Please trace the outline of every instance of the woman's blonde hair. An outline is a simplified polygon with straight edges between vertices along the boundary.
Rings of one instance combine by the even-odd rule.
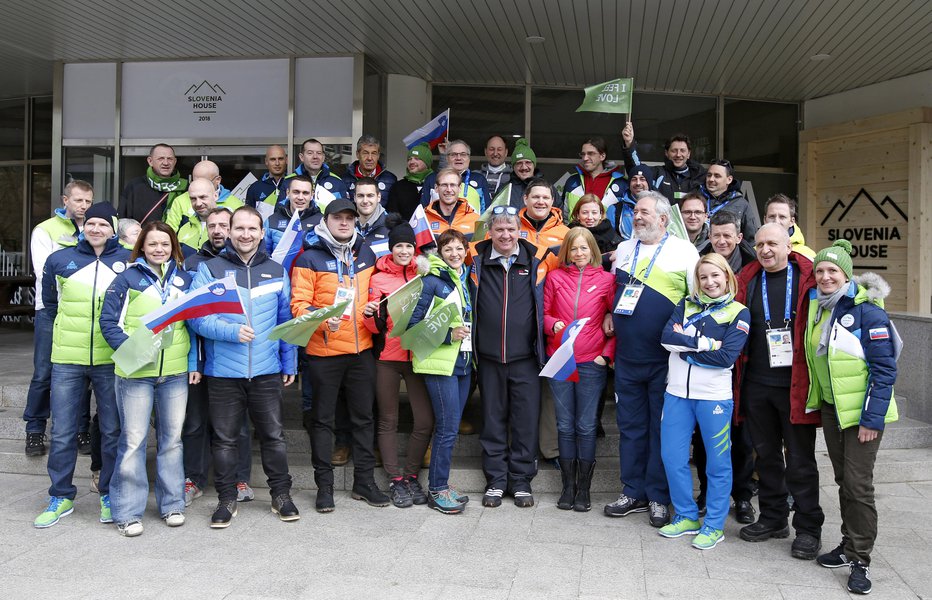
[[[569,258],[570,249],[574,242],[579,238],[583,238],[590,250],[590,265],[601,268],[602,264],[602,256],[597,243],[594,237],[590,231],[584,227],[573,227],[566,235],[559,251],[558,258],[561,264],[567,264],[572,262]]]
[[[721,255],[715,252],[710,252],[701,256],[694,270],[694,276],[692,296],[697,298],[700,291],[699,276],[699,270],[702,265],[709,264],[719,269],[725,273],[728,293],[733,297],[737,294],[737,283],[736,278],[730,266],[725,258]]]

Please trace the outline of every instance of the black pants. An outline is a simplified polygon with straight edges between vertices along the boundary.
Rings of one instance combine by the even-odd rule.
[[[793,522],[797,534],[806,533],[820,538],[824,515],[819,503],[819,475],[814,451],[817,427],[813,425],[795,425],[790,423],[790,388],[773,387],[756,383],[745,382],[742,388],[741,402],[752,442],[757,454],[756,467],[759,477],[759,490],[760,522],[775,526],[783,526],[787,521],[789,513],[787,491],[792,494],[796,505]]]
[[[282,397],[283,384],[280,374],[270,374],[249,379],[208,377],[209,418],[215,434],[211,443],[215,474],[215,486],[221,501],[235,499],[237,495],[238,446],[244,418],[247,411],[259,439],[262,463],[272,497],[290,491],[292,481],[288,469],[286,445],[283,430]]]
[[[334,431],[335,417],[341,386],[345,389],[346,404],[351,427],[351,435],[355,482],[373,483],[374,455],[374,427],[373,410],[376,369],[373,354],[369,349],[357,355],[350,354],[328,357],[310,356],[308,363],[314,398],[311,413],[311,447],[315,481],[318,486],[332,486],[334,481],[331,459],[334,445]]]
[[[536,359],[532,358],[515,361],[504,364],[479,357],[478,380],[481,397],[484,423],[480,438],[482,449],[482,462],[488,488],[506,489],[510,485],[511,491],[530,491],[530,482],[537,473],[536,459],[538,446],[540,403],[540,386],[539,369]]]
[[[731,495],[735,502],[742,501],[750,501],[753,496],[751,482],[754,468],[753,461],[753,449],[747,427],[745,423],[731,424],[731,457],[733,476]],[[697,426],[692,439],[693,451],[693,459],[700,484],[700,494],[705,495],[707,488],[706,463],[706,450]]]

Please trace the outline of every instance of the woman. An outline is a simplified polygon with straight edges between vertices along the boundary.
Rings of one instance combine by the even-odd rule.
[[[661,423],[661,453],[670,489],[675,515],[671,522],[659,530],[659,535],[670,538],[696,534],[692,546],[702,550],[711,549],[724,539],[723,526],[729,510],[732,475],[730,444],[730,426],[733,408],[732,369],[748,339],[750,311],[734,299],[738,284],[727,262],[721,255],[711,253],[701,257],[695,268],[692,294],[679,302],[663,330],[661,342],[670,353],[668,378]],[[700,525],[698,507],[693,497],[693,482],[689,464],[689,446],[698,421],[707,455],[706,473],[708,478],[707,511],[704,522]]]
[[[170,528],[184,525],[184,475],[181,436],[186,410],[188,384],[197,384],[201,379],[186,324],[177,323],[165,329],[161,337],[163,346],[156,355],[154,361],[131,373],[124,372],[118,363],[115,369],[117,406],[121,427],[112,486],[112,511],[119,533],[130,538],[143,533],[142,519],[149,491],[146,469],[146,448],[151,416],[154,408],[158,451],[157,455],[156,502],[161,517]],[[142,317],[186,292],[191,284],[191,277],[182,267],[182,253],[174,231],[163,222],[155,221],[143,226],[132,252],[129,266],[115,278],[108,290],[101,311],[100,326],[107,343],[116,351],[142,326]]]
[[[817,562],[826,568],[851,567],[847,587],[851,593],[868,594],[872,587],[869,574],[870,556],[877,533],[877,514],[874,502],[873,469],[885,424],[898,418],[892,389],[897,375],[896,361],[901,342],[883,307],[883,299],[890,293],[889,285],[876,274],[868,273],[852,279],[851,243],[846,240],[837,240],[832,247],[821,250],[813,259],[816,287],[809,291],[810,302],[805,347],[810,380],[807,410],[821,410],[824,437],[839,491],[842,541],[835,549],[817,557]]]
[[[414,356],[413,372],[422,374],[433,406],[435,425],[429,468],[429,485],[428,506],[445,514],[457,514],[463,512],[467,497],[459,495],[448,483],[453,447],[457,437],[463,410],[469,395],[471,374],[471,295],[472,283],[469,277],[469,269],[464,267],[468,246],[465,236],[457,230],[449,229],[436,238],[439,255],[427,254],[429,269],[423,280],[423,289],[408,325],[409,329],[424,319],[435,302],[442,301],[453,295],[461,309],[458,318],[451,320],[447,339],[423,361]]]
[[[581,328],[574,344],[574,352],[579,378],[579,382],[549,380],[553,392],[558,434],[559,459],[562,481],[562,492],[557,504],[559,509],[585,512],[591,510],[590,487],[595,464],[597,409],[606,380],[607,365],[614,359],[615,342],[603,333],[603,321],[610,312],[615,290],[615,277],[602,268],[602,259],[595,238],[585,227],[575,227],[567,233],[558,255],[562,267],[549,273],[544,283],[544,327],[547,338],[547,354],[552,355],[561,345],[565,328],[574,321],[584,318],[590,319]]]
[[[593,236],[603,257],[603,265],[606,271],[610,271],[613,258],[613,253],[622,239],[609,221],[605,217],[605,210],[599,198],[595,194],[587,193],[582,196],[576,204],[571,215],[570,227],[585,227]]]
[[[433,426],[433,411],[423,379],[412,370],[411,353],[401,347],[399,337],[383,337],[377,345],[382,347],[377,360],[376,393],[378,412],[377,440],[384,468],[390,480],[391,501],[396,507],[403,508],[427,503],[427,498],[418,480],[418,474],[430,439]],[[403,222],[390,229],[388,242],[391,253],[379,258],[369,286],[369,303],[364,309],[366,327],[374,334],[386,334],[392,330],[393,324],[384,299],[418,275],[415,259],[415,234],[409,223]],[[413,429],[408,443],[405,469],[401,470],[398,463],[397,432],[399,405],[399,383],[402,378],[405,382],[414,420]]]

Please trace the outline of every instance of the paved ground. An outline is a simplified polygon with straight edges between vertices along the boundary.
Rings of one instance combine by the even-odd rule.
[[[180,598],[216,599],[301,598],[548,598],[829,599],[847,598],[845,569],[830,570],[789,557],[790,539],[751,544],[737,539],[737,524],[729,518],[724,543],[704,553],[690,547],[688,539],[666,540],[646,524],[646,514],[612,520],[600,515],[601,504],[612,498],[597,494],[595,511],[581,515],[557,510],[554,495],[541,496],[533,509],[518,509],[508,503],[497,509],[482,509],[475,498],[463,515],[448,517],[422,507],[375,509],[339,494],[335,513],[320,515],[311,510],[312,495],[303,491],[294,498],[303,516],[297,523],[280,523],[271,513],[265,496],[243,505],[229,530],[211,530],[207,525],[215,500],[206,496],[189,507],[187,525],[171,530],[157,519],[151,501],[141,538],[121,538],[113,526],[97,523],[97,496],[87,492],[87,480],[81,476],[75,513],[48,530],[36,530],[30,525],[46,501],[47,477],[0,473],[0,588],[4,597],[17,599]],[[880,534],[873,558],[874,598],[932,598],[932,526],[927,518],[932,489],[932,483],[878,484]],[[823,487],[823,502],[827,515],[824,543],[833,547],[839,538],[836,489]]]

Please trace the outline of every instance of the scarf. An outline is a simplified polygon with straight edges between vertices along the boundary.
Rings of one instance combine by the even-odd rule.
[[[345,265],[349,265],[353,264],[353,255],[352,250],[357,238],[357,233],[355,230],[351,238],[348,242],[339,242],[335,240],[323,221],[322,221],[315,226],[314,231],[317,236],[327,247],[336,259],[340,261]]]
[[[417,173],[413,173],[409,172],[405,175],[405,179],[419,186],[423,185],[424,180],[433,172],[429,167],[423,171]]]
[[[717,298],[712,298],[701,291],[697,291],[692,298],[695,302],[707,307],[714,307],[717,305],[725,305],[733,299],[733,295],[728,292]]]
[[[828,311],[831,313],[841,298],[845,296],[848,290],[848,284],[842,286],[832,294],[824,294],[817,289],[816,297],[817,301],[817,309],[814,323],[819,323],[823,315],[823,311]],[[816,355],[821,356],[827,354],[827,350],[831,329],[828,322],[823,325],[817,350]]]
[[[177,170],[170,177],[162,177],[156,174],[152,167],[147,167],[147,177],[148,185],[154,190],[165,193],[180,192],[187,190],[188,182],[187,178],[182,178]]]

